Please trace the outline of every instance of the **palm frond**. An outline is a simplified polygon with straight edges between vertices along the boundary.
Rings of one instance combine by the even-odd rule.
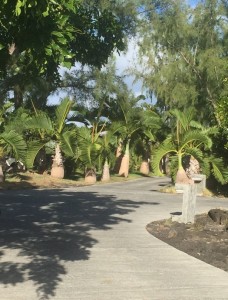
[[[113,135],[120,133],[121,133],[121,131],[124,125],[123,122],[117,121],[113,122],[112,121],[110,128],[109,127],[108,132],[111,132],[112,136]]]
[[[142,112],[142,123],[144,127],[148,127],[154,130],[156,130],[160,128],[162,124],[161,119],[157,113],[151,110],[147,110]]]
[[[202,160],[201,162],[200,160],[200,166],[202,170],[202,173],[206,175],[207,179],[210,176],[211,172],[211,170],[210,159],[206,157],[205,156]]]
[[[85,140],[81,140],[79,144],[80,154],[80,160],[88,167],[94,167],[96,163],[96,161],[99,155],[100,145],[96,143],[92,143],[91,141]]]
[[[155,141],[155,135],[153,133],[150,129],[146,129],[145,131],[144,129],[144,133],[147,138],[149,138],[150,141]]]
[[[86,140],[91,141],[91,129],[90,129],[86,127],[82,127],[78,128],[78,130],[77,135],[79,140]]]
[[[63,133],[60,138],[61,148],[62,151],[68,156],[72,157],[77,156],[77,148],[78,144],[77,139],[77,132],[74,130],[68,130],[64,132]]]
[[[56,124],[58,133],[61,133],[63,129],[67,116],[68,115],[73,104],[73,100],[72,102],[69,98],[64,98],[60,104],[57,108],[55,112],[56,116]]]
[[[170,111],[171,115],[173,115],[176,119],[177,121],[181,126],[184,131],[188,130],[189,126],[193,116],[193,111],[191,108],[183,112],[177,109],[174,109]]]
[[[31,129],[44,130],[48,132],[48,131],[52,132],[54,130],[53,127],[52,122],[48,115],[44,113],[40,113],[37,115],[33,116],[25,122],[25,125],[26,129]]]
[[[47,141],[30,141],[32,142],[28,143],[28,146],[26,158],[26,165],[28,169],[34,168],[33,167],[33,165],[36,157],[38,153],[47,143]]]
[[[201,123],[194,120],[191,120],[189,124],[191,128],[193,128],[202,130],[204,128]]]
[[[215,158],[211,156],[210,158],[210,162],[212,166],[212,172],[214,176],[217,180],[219,182],[222,184],[224,184],[228,183],[228,173],[227,169],[225,169],[223,162],[221,158]]]
[[[199,148],[195,147],[187,147],[185,148],[185,152],[187,155],[191,155],[192,156],[199,161],[200,159],[201,161],[203,157],[203,153]]]
[[[8,131],[10,132],[5,132],[0,135],[0,144],[8,148],[10,148],[15,156],[16,159],[19,159],[24,160],[26,156],[26,153],[27,145],[22,136],[17,133],[18,132],[12,131]]]
[[[217,126],[213,126],[211,127],[205,128],[201,131],[204,131],[202,132],[208,135],[214,135],[218,133],[219,132],[219,128]]]
[[[212,145],[212,141],[210,137],[209,137],[203,133],[197,130],[193,130],[195,131],[189,131],[185,133],[181,142],[180,148],[184,149],[185,148],[189,146],[187,145],[193,144],[195,148],[196,147],[203,146],[206,148],[210,149]]]
[[[174,144],[170,142],[168,144],[168,142],[166,143],[162,143],[159,147],[155,152],[153,156],[152,162],[153,172],[154,170],[155,174],[160,174],[161,176],[160,167],[159,169],[161,159],[167,154],[170,153],[177,153],[176,149]]]

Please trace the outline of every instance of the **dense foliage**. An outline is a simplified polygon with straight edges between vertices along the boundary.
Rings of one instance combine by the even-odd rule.
[[[194,8],[187,5],[185,1],[162,0],[158,1],[135,1],[75,0],[65,1],[5,0],[0,9],[0,104],[0,158],[10,155],[22,160],[31,168],[41,172],[65,167],[67,176],[73,176],[78,170],[91,177],[96,177],[96,173],[103,173],[102,180],[110,179],[110,172],[115,172],[127,177],[129,171],[139,171],[141,162],[147,165],[146,175],[149,171],[166,173],[170,167],[172,175],[177,168],[182,171],[186,168],[186,160],[194,159],[198,161],[200,168],[208,177],[212,175],[223,184],[227,183],[228,92],[227,77],[227,5],[225,1],[205,0],[198,3]],[[115,60],[112,55],[114,51],[123,51],[128,38],[135,34],[139,49],[139,59],[140,67],[133,72],[136,77],[156,100],[152,106],[143,95],[136,96],[129,88],[124,77],[116,74]],[[67,97],[54,106],[47,106],[47,97],[53,92],[66,93]],[[61,75],[58,68],[74,66],[76,62],[81,62],[80,67],[73,68]],[[169,159],[171,164],[167,167],[164,162]]]

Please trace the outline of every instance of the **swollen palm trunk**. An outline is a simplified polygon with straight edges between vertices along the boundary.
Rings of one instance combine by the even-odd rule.
[[[190,179],[187,175],[184,169],[183,168],[179,168],[177,172],[176,179],[176,183],[181,184],[192,184],[193,182],[194,181]]]
[[[120,142],[117,148],[116,153],[116,160],[115,164],[114,169],[113,168],[114,173],[119,173],[121,163],[122,159],[122,143]]]
[[[127,155],[125,154],[122,159],[120,168],[119,173],[120,176],[128,177],[129,171],[129,155]]]
[[[140,169],[140,173],[145,175],[149,175],[149,163],[147,161],[143,161],[141,164]]]
[[[64,178],[64,169],[62,156],[59,144],[57,144],[55,150],[55,155],[53,161],[51,172],[51,176],[55,178],[62,179]]]
[[[91,168],[92,169],[86,169],[85,176],[85,183],[90,184],[95,184],[96,182],[96,172],[95,170]]]
[[[108,161],[106,160],[103,167],[102,177],[101,181],[104,182],[110,181],[110,173]]]
[[[125,153],[122,159],[120,168],[119,173],[120,176],[128,177],[129,171],[129,164],[130,160],[129,153],[129,140],[128,143],[127,142]]]

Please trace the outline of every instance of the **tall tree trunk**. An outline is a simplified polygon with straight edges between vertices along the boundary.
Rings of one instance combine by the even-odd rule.
[[[56,178],[63,179],[64,177],[64,169],[62,156],[60,148],[60,146],[57,142],[55,149],[55,155],[53,161],[51,172],[51,176]]]
[[[118,175],[120,168],[121,162],[123,157],[122,152],[122,141],[120,138],[119,142],[116,152],[116,159],[114,169],[113,168],[114,173],[117,173]]]
[[[129,145],[130,141],[128,141],[126,145],[126,148],[125,153],[122,159],[120,168],[119,173],[120,176],[128,177],[129,171],[129,165],[130,161],[129,152]]]
[[[101,181],[104,182],[110,181],[110,173],[108,160],[106,159],[104,164],[103,169]]]

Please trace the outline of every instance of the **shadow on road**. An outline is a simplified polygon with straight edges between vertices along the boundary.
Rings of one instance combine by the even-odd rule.
[[[117,200],[114,196],[106,195],[100,195],[94,192],[71,192],[66,190],[56,189],[54,190],[18,191],[11,191],[0,194],[1,202],[2,214],[0,218],[0,283],[7,285],[15,285],[31,279],[36,287],[37,294],[39,299],[47,299],[55,295],[55,291],[58,285],[67,271],[64,266],[64,262],[73,262],[79,260],[88,260],[90,256],[90,250],[98,241],[93,238],[89,231],[93,229],[110,230],[112,226],[121,222],[132,222],[124,216],[135,210],[142,205],[155,205],[159,203],[138,202],[127,200]],[[6,255],[9,248],[11,255]]]

